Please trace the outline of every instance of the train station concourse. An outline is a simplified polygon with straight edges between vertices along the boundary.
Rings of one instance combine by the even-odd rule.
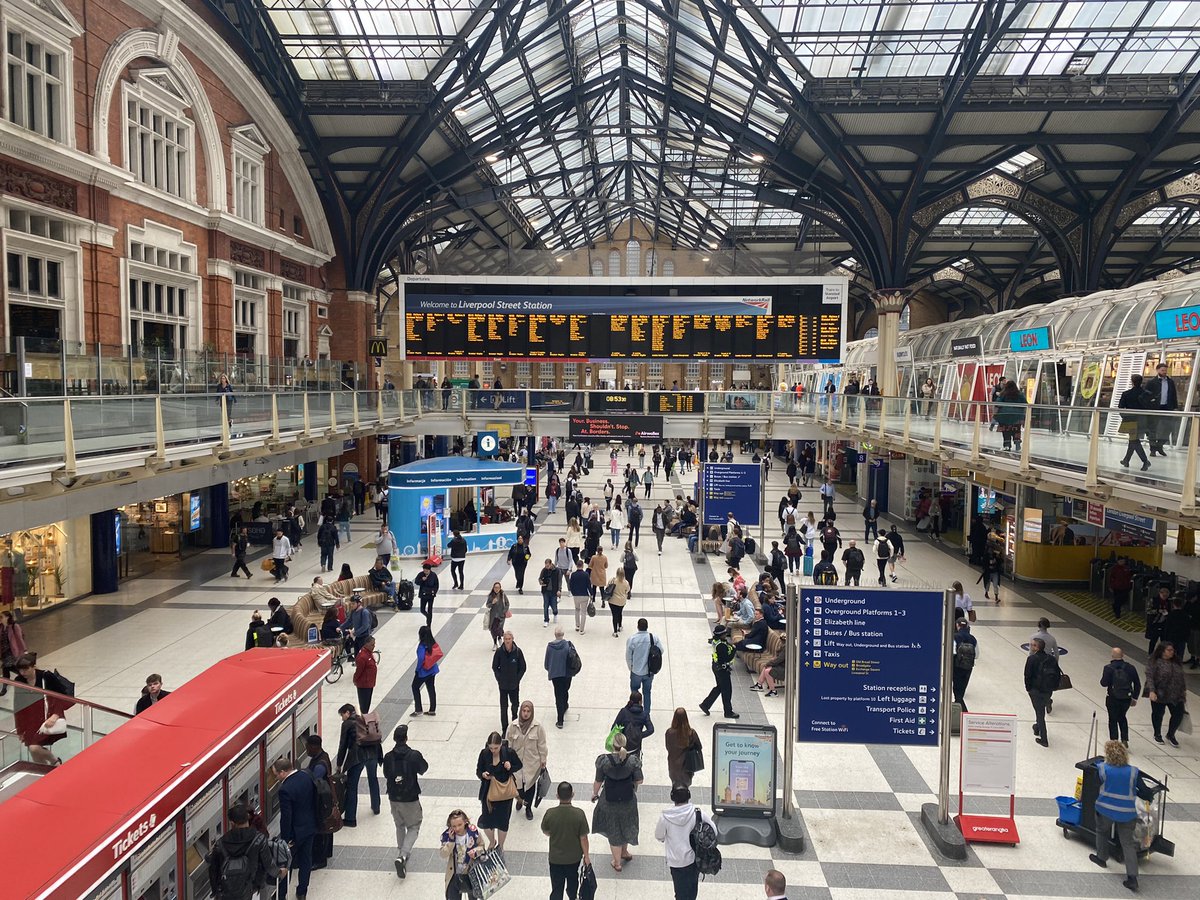
[[[1200,566],[1200,3],[1130,0],[0,0],[0,309],[0,900],[202,900],[209,897],[647,898],[1188,898],[1200,887]],[[586,839],[555,795],[563,784],[587,820]]]

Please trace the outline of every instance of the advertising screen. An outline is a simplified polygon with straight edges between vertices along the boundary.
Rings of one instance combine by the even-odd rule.
[[[777,731],[773,726],[761,726],[718,724],[713,728],[712,807],[714,813],[738,816],[767,817],[775,815]]]
[[[662,439],[663,423],[663,416],[643,415],[570,415],[569,420],[569,438],[573,441],[593,441],[598,442],[616,440],[639,442],[648,441],[658,441]]]

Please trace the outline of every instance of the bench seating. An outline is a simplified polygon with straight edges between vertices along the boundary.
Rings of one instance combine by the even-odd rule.
[[[289,612],[293,626],[292,637],[301,642],[306,642],[308,628],[314,624],[319,628],[324,618],[326,607],[310,591],[300,596]],[[364,588],[363,601],[368,608],[376,608],[381,605],[386,595],[381,591],[373,590],[368,575],[362,574],[351,580],[339,581],[326,586],[333,595],[349,600],[355,588]]]

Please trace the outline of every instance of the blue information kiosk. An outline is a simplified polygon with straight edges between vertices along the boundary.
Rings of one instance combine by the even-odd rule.
[[[473,528],[461,531],[470,551],[506,551],[516,540],[515,520],[498,521],[499,489],[525,482],[526,470],[523,465],[469,457],[451,456],[421,460],[392,469],[388,473],[389,497],[388,524],[396,538],[400,555],[426,557],[431,551],[430,533],[434,534],[431,548],[441,554],[449,538],[454,517],[461,519],[465,514]]]

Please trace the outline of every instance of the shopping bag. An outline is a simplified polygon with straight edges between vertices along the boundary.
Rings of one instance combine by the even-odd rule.
[[[262,570],[268,572],[273,571],[274,565],[274,559],[269,557],[262,560],[260,566]]]
[[[539,806],[542,800],[551,793],[552,785],[551,778],[548,772],[547,768],[543,767],[538,776],[535,789],[535,796],[534,807]]]
[[[1192,716],[1190,716],[1190,712],[1185,709],[1184,714],[1177,729],[1177,732],[1182,734],[1189,735],[1193,734]]]
[[[613,752],[613,742],[616,736],[623,733],[623,725],[614,725],[611,729],[605,741],[605,748],[607,752]]]
[[[469,870],[469,878],[471,885],[471,896],[480,900],[487,900],[510,882],[511,876],[499,851],[493,850],[479,857]]]

